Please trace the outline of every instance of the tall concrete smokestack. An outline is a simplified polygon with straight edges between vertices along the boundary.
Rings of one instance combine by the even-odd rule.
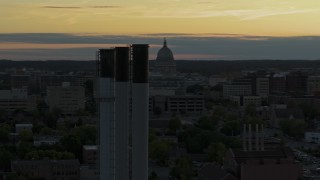
[[[256,124],[256,128],[255,139],[255,147],[256,151],[257,151],[261,150],[259,148],[259,137],[260,139],[259,133],[260,135],[259,130],[259,124]]]
[[[148,44],[131,44],[131,50],[133,63],[132,86],[132,180],[148,180],[148,103],[149,99],[148,68]]]
[[[97,90],[99,101],[99,153],[100,157],[99,160],[99,164],[100,180],[114,180],[114,126],[115,112],[114,114],[115,106],[115,102],[114,69],[114,49],[101,49],[97,52],[97,56],[99,64],[98,88]]]
[[[243,140],[243,151],[247,151],[247,135],[246,128],[246,124],[243,124],[243,132],[242,136]]]
[[[116,111],[115,115],[116,119],[115,124],[115,166],[116,164],[115,173],[115,180],[129,180],[129,148],[128,150],[129,144],[129,47],[115,47],[116,67],[116,84],[115,91],[116,98],[115,103]]]
[[[261,143],[261,150],[264,151],[265,150],[264,147],[264,127],[262,123],[261,125],[261,136],[260,134],[261,141],[260,139]]]
[[[249,132],[248,139],[249,143],[248,141],[248,147],[249,151],[252,151],[252,133],[251,124],[249,124]]]

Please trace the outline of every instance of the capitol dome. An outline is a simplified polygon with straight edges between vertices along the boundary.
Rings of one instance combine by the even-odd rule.
[[[167,43],[165,38],[164,40],[163,47],[158,51],[156,60],[159,61],[174,61],[173,53],[172,52],[167,46]]]

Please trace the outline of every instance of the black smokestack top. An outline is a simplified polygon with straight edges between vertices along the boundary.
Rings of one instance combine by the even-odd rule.
[[[148,49],[149,45],[147,44],[134,44],[132,45],[131,46],[132,57],[133,63],[133,83],[148,83]]]
[[[100,70],[100,77],[104,77],[113,78],[115,74],[115,65],[114,61],[115,57],[114,49],[99,49],[98,54],[99,52]]]
[[[129,79],[129,47],[117,47],[115,48],[116,64],[116,81],[123,82],[127,82]]]

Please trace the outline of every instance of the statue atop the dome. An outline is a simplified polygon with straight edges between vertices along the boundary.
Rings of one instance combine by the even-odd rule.
[[[172,51],[167,47],[167,42],[165,37],[164,39],[163,46],[158,52],[156,60],[163,61],[174,61],[174,59]]]

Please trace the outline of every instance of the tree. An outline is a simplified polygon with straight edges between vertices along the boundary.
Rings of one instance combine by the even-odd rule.
[[[11,165],[11,161],[15,159],[15,158],[14,154],[7,150],[3,148],[1,148],[0,151],[0,168],[6,171],[10,171],[11,167],[10,169]]]
[[[40,115],[43,115],[48,112],[49,108],[49,106],[44,102],[46,101],[42,101],[38,103],[37,106],[37,110],[38,110]]]
[[[148,135],[149,139],[149,142],[151,142],[155,140],[156,140],[156,133],[154,129],[149,128],[149,137]]]
[[[88,80],[84,82],[85,94],[86,97],[92,96],[93,94],[94,87],[93,80]]]
[[[259,124],[263,124],[263,120],[260,118],[253,116],[245,116],[244,118],[244,122],[247,124],[251,124],[252,128],[252,130],[255,130],[256,126],[254,125]]]
[[[162,109],[161,107],[157,106],[155,106],[154,110],[154,114],[157,115],[161,115],[163,110]]]
[[[248,116],[254,116],[252,117],[256,116],[256,109],[254,105],[253,104],[249,104],[245,109],[245,115]]]
[[[20,140],[24,142],[32,142],[33,140],[33,133],[27,130],[22,130],[19,134]]]
[[[211,143],[208,148],[207,151],[207,153],[209,161],[214,161],[220,163],[218,164],[223,164],[223,158],[227,150],[227,149],[223,143],[219,142],[217,143]]]
[[[26,142],[22,141],[19,145],[18,149],[17,150],[18,157],[21,159],[25,159],[26,154],[32,151],[33,149],[33,144],[29,142]]]
[[[204,116],[200,118],[198,122],[198,126],[202,129],[209,130],[215,130],[218,124],[219,120],[217,118]]]
[[[2,124],[0,127],[0,142],[4,143],[9,142],[10,136],[10,126],[6,124]]]
[[[204,87],[198,84],[194,84],[196,85],[188,86],[186,90],[188,94],[189,93],[197,94],[200,93],[202,90],[203,92]]]
[[[237,120],[232,120],[234,121],[229,121],[225,122],[223,126],[220,131],[224,134],[228,136],[234,136],[240,134],[240,122]]]
[[[85,108],[86,112],[93,114],[96,112],[95,100],[93,94],[94,85],[93,80],[88,80],[84,83],[85,93],[86,100],[85,104]]]
[[[89,111],[88,113],[85,109],[79,109],[75,111],[75,116],[88,116],[89,115]]]
[[[212,116],[211,114],[211,119],[215,121],[216,122],[218,122],[226,119],[227,113],[225,109],[223,108],[225,107],[216,107],[213,111]]]
[[[81,144],[86,145],[92,145],[96,144],[97,134],[97,130],[95,126],[83,125],[85,126],[80,126],[73,129],[72,129],[70,133],[80,138]]]
[[[221,138],[221,139],[224,145],[228,148],[241,148],[242,146],[242,140],[238,137],[225,137]]]
[[[82,159],[82,146],[83,144],[81,142],[80,137],[75,135],[69,135],[71,134],[64,136],[60,141],[62,146],[63,146],[65,150],[74,154],[76,158],[81,159]]]
[[[304,120],[296,119],[285,119],[280,121],[280,127],[283,132],[290,136],[297,137],[295,138],[302,137],[303,137],[305,131],[306,125],[305,121]]]
[[[314,120],[315,118],[318,114],[316,108],[312,105],[308,103],[303,103],[299,105],[300,109],[303,111],[307,125],[308,128],[314,128],[315,125]]]
[[[181,128],[181,122],[180,118],[176,117],[172,118],[169,122],[169,123],[168,127],[170,131],[176,133],[177,130]]]
[[[170,175],[180,180],[192,180],[194,175],[194,172],[190,160],[184,157],[177,159],[175,165],[172,169],[170,173]]]
[[[39,134],[44,128],[47,128],[45,124],[42,122],[36,122],[38,123],[34,123],[32,130],[35,134]]]
[[[57,121],[59,117],[57,113],[52,113],[53,112],[49,113],[46,113],[45,116],[46,123],[49,128],[51,128],[55,129],[57,124]]]
[[[0,122],[5,122],[6,118],[6,113],[5,109],[0,109]]]
[[[74,155],[72,153],[66,152],[59,152],[55,150],[51,150],[47,149],[49,150],[35,150],[30,152],[26,154],[26,159],[31,160],[40,160],[46,158],[54,160],[59,160],[74,159]]]
[[[56,131],[55,133],[54,129],[46,127],[44,127],[44,129],[43,127],[39,133],[41,135],[47,136],[56,135]]]
[[[166,165],[167,161],[169,157],[170,149],[170,144],[168,142],[161,140],[154,140],[149,144],[149,148],[150,158],[156,161],[158,165],[162,166]]]
[[[156,172],[152,171],[150,177],[149,175],[149,180],[158,180],[158,176]]]

